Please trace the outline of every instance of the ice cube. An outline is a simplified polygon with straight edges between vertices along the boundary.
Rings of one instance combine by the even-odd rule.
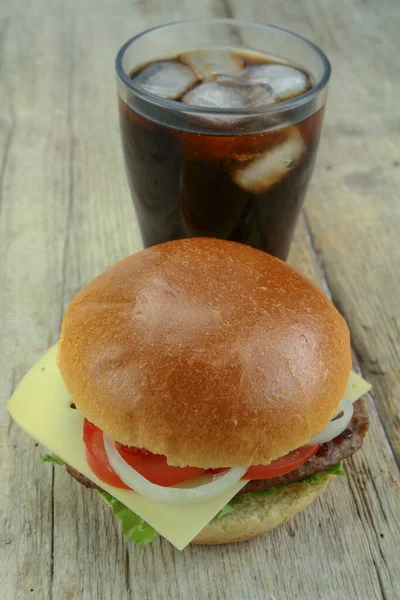
[[[205,82],[194,88],[184,95],[182,99],[184,103],[201,107],[233,109],[242,109],[259,107],[263,107],[276,101],[271,89],[267,86],[255,85],[250,86],[230,81],[217,81]]]
[[[257,155],[245,166],[233,172],[233,180],[239,187],[252,194],[259,194],[263,193],[285,178],[294,167],[296,167],[305,151],[306,147],[300,132],[295,128],[287,137],[282,136],[282,141],[277,145]]]
[[[227,86],[218,82],[205,82],[194,88],[183,96],[182,101],[187,104],[203,107],[236,109],[237,108],[244,108],[244,99],[241,93],[230,86]]]
[[[142,70],[133,80],[137,84],[147,91],[164,98],[177,100],[194,85],[197,79],[194,73],[188,66],[176,61],[160,61],[152,64]]]
[[[307,91],[311,84],[310,80],[306,73],[296,68],[287,65],[275,64],[260,64],[250,66],[244,70],[241,76],[243,80],[255,85],[262,84],[270,86],[278,99],[283,100],[295,97]]]
[[[245,98],[245,104],[246,108],[251,108],[264,107],[277,101],[277,99],[271,87],[267,85],[252,85],[250,86],[241,84],[242,93]]]
[[[179,59],[191,67],[199,79],[207,79],[217,75],[235,75],[240,73],[244,67],[244,63],[241,57],[230,50],[221,48],[207,49],[193,51],[180,55]]]

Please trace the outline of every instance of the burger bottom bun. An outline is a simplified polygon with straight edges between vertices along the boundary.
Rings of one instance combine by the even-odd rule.
[[[287,485],[270,495],[257,495],[253,494],[245,495],[242,502],[233,506],[233,512],[219,519],[211,521],[192,542],[192,544],[214,545],[245,541],[264,534],[280,526],[301,511],[318,498],[335,476],[331,475],[323,475],[323,480],[311,483],[305,481],[294,484]]]

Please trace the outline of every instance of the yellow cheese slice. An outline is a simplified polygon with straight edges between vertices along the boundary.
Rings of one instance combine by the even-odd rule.
[[[119,489],[109,486],[99,480],[92,472],[87,463],[82,435],[83,417],[79,411],[70,408],[71,398],[65,388],[56,363],[56,346],[54,346],[44,356],[25,376],[8,402],[8,409],[12,417],[21,428],[35,439],[84,475],[108,492],[141,517],[180,550],[189,544],[198,534],[247,482],[242,480],[212,499],[200,503],[188,505],[168,505],[149,500],[132,491]]]
[[[191,505],[167,505],[147,499],[134,492],[115,488],[100,481],[92,472],[87,463],[82,435],[83,417],[79,411],[70,408],[71,398],[66,390],[56,363],[56,354],[57,346],[53,346],[43,357],[25,376],[8,402],[8,409],[12,417],[20,427],[39,442],[124,504],[147,522],[180,550],[190,543],[197,535],[247,482],[242,480],[214,498],[208,501]],[[350,401],[354,402],[371,389],[370,385],[352,370],[345,395]]]
[[[359,375],[355,371],[351,370],[347,386],[345,392],[344,396],[353,403],[364,395],[371,390],[372,386]]]

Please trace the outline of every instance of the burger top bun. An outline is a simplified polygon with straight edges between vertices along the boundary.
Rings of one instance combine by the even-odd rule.
[[[213,239],[196,238],[175,241],[152,247],[122,260],[97,277],[80,291],[68,307],[63,322],[58,354],[59,369],[76,406],[86,418],[122,444],[143,448],[166,456],[170,465],[190,465],[204,468],[266,464],[305,444],[326,427],[344,394],[351,366],[349,331],[343,318],[323,293],[307,279],[285,263],[265,253],[241,244]]]

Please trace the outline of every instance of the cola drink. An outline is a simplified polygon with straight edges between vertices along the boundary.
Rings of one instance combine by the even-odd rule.
[[[179,238],[203,236],[220,238],[244,243],[263,250],[285,260],[315,161],[324,109],[320,102],[302,112],[300,100],[306,99],[316,85],[315,77],[303,67],[280,60],[270,55],[241,48],[213,47],[180,52],[134,68],[128,74],[140,101],[132,102],[125,93],[119,102],[121,128],[126,169],[145,247]],[[281,107],[286,107],[286,112],[282,118]],[[147,109],[153,97],[152,110]]]

